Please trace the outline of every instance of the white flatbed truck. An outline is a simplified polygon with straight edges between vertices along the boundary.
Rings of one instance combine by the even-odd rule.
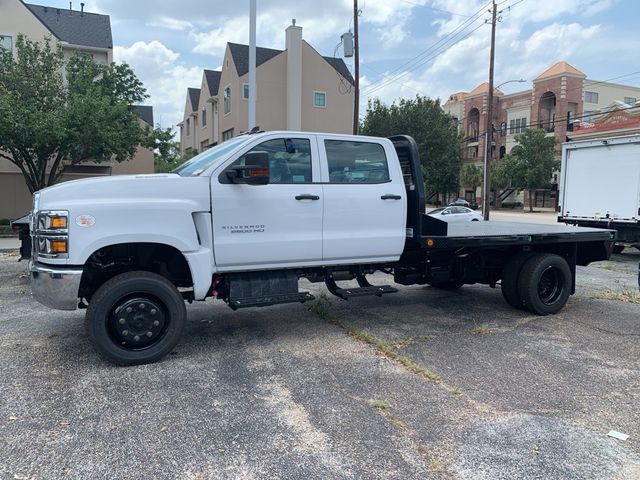
[[[215,297],[234,309],[312,300],[312,294],[298,291],[299,278],[325,283],[329,292],[345,300],[355,296],[392,294],[396,289],[388,285],[371,285],[365,276],[380,270],[402,285],[426,285],[451,290],[467,284],[480,283],[495,287],[499,282],[505,299],[513,306],[541,315],[557,313],[575,290],[576,266],[609,258],[616,234],[609,230],[499,222],[444,223],[425,214],[425,194],[420,161],[414,140],[407,136],[385,138],[297,132],[270,132],[239,136],[198,155],[172,173],[87,179],[59,184],[35,193],[26,242],[32,241],[30,265],[32,291],[36,300],[51,308],[67,310],[86,308],[86,325],[90,340],[102,355],[116,364],[129,365],[156,361],[168,354],[180,339],[186,319],[185,303]],[[358,288],[340,286],[340,281],[356,279]]]

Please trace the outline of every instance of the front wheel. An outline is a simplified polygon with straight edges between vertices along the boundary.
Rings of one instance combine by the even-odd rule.
[[[181,294],[172,283],[162,276],[150,272],[136,271],[118,275],[103,284],[93,295],[85,316],[85,324],[91,342],[99,353],[108,360],[119,365],[133,365],[151,363],[159,360],[171,351],[180,339],[186,320],[186,307]]]
[[[572,278],[571,270],[565,259],[556,254],[536,254],[525,263],[519,275],[518,282],[518,290],[520,299],[524,308],[538,315],[547,315],[556,313],[562,309],[568,300],[571,292]]]

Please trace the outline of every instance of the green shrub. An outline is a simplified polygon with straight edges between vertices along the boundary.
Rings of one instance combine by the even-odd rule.
[[[521,202],[503,202],[501,205],[502,208],[508,208],[510,209],[521,208],[523,207],[523,203]]]
[[[10,220],[5,218],[6,219],[0,219],[0,225],[10,225]]]

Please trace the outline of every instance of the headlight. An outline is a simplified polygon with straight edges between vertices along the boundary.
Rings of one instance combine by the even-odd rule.
[[[40,232],[44,232],[66,233],[68,226],[68,211],[42,211],[37,214],[36,230]]]
[[[34,222],[33,235],[35,254],[34,256],[38,256],[48,258],[68,258],[68,211],[40,211],[34,213]]]

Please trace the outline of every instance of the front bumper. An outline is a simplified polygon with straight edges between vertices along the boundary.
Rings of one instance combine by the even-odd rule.
[[[48,266],[32,261],[29,264],[32,295],[39,303],[52,308],[60,310],[76,310],[78,303],[78,293],[83,270],[76,268],[67,268]]]

